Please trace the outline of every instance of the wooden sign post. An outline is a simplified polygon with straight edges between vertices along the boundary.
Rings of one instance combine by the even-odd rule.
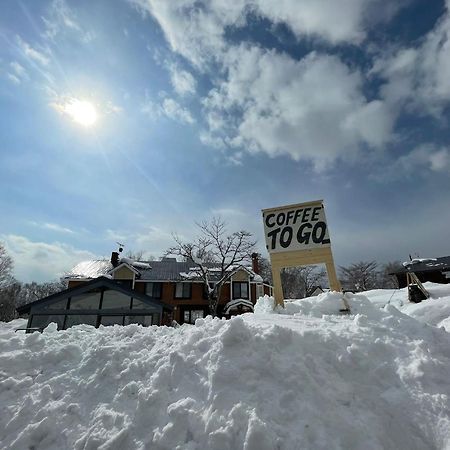
[[[329,234],[322,200],[310,202],[284,206],[262,210],[263,216],[266,244],[270,257],[272,268],[275,304],[284,306],[284,300],[280,272],[282,268],[321,264],[325,264],[328,276],[330,289],[336,291],[342,291],[336,272],[333,259]]]

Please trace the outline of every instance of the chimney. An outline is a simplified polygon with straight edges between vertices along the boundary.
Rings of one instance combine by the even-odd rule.
[[[111,263],[115,269],[119,264],[119,253],[117,252],[112,252],[111,257]]]
[[[252,270],[257,274],[259,274],[259,262],[258,257],[259,257],[258,253],[254,253],[251,255],[252,261]]]

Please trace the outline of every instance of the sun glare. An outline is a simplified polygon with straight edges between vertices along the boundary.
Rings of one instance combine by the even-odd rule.
[[[94,125],[98,119],[98,115],[94,105],[90,102],[83,100],[75,99],[71,99],[64,105],[63,109],[66,114],[71,117],[73,121],[85,127],[90,127]]]

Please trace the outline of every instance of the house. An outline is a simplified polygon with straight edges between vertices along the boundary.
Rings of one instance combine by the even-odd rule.
[[[415,273],[419,280],[422,282],[430,281],[435,283],[446,284],[450,282],[450,256],[444,256],[446,257],[430,258],[416,258],[403,263],[403,268],[402,268],[389,274],[394,275],[397,279],[399,288],[407,287],[406,272],[411,272]]]
[[[323,288],[320,286],[313,286],[307,294],[306,297],[312,297],[317,296],[321,294],[326,292],[330,292],[330,289],[328,288]]]
[[[124,325],[136,323],[146,326],[154,324],[169,324],[174,320],[180,323],[194,323],[197,318],[205,317],[209,312],[207,296],[204,283],[199,276],[198,268],[191,262],[180,262],[173,258],[164,258],[160,261],[144,262],[119,257],[118,252],[113,252],[110,260],[92,260],[79,263],[65,277],[68,281],[68,289],[58,293],[17,308],[19,314],[29,314],[28,328],[43,329],[49,322],[56,322],[59,329],[65,329],[77,324],[86,323],[94,326],[119,324]],[[272,287],[264,282],[258,271],[257,256],[253,255],[252,267],[241,265],[231,267],[228,274],[229,278],[222,288],[217,311],[218,315],[227,317],[245,312],[253,311],[253,306],[261,295],[272,295]],[[215,283],[219,278],[220,270],[217,264],[206,264],[210,273],[210,284]]]

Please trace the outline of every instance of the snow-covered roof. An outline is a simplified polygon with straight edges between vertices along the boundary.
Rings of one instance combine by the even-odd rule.
[[[135,261],[128,258],[120,258],[119,264],[126,263],[132,268],[137,269],[140,275],[138,279],[142,281],[193,281],[200,280],[200,270],[197,266],[193,266],[192,261],[186,262],[180,262],[175,259],[164,259],[161,261],[153,261],[149,262]],[[65,278],[72,279],[90,279],[110,274],[113,272],[114,268],[109,260],[96,260],[94,261],[85,261],[78,264],[66,274]],[[262,277],[254,272],[249,267],[242,265],[236,265],[229,268],[233,273],[242,270],[247,272],[252,280],[259,283],[263,281]],[[208,268],[211,283],[217,281],[220,277],[220,268],[218,264],[214,263],[207,263],[203,264]]]
[[[120,257],[120,263],[126,263],[131,266],[138,269],[150,269],[152,268],[150,264],[146,262],[138,261],[136,261],[132,259],[126,257],[122,257],[121,259]]]
[[[253,312],[254,306],[253,304],[250,300],[246,299],[234,299],[227,303],[224,307],[223,313],[228,315],[230,311],[234,309],[238,308],[238,306],[242,306],[248,308]]]
[[[402,273],[410,271],[415,272],[441,271],[445,271],[450,269],[450,255],[445,257],[431,258],[415,258],[410,261],[407,261],[402,264],[404,268],[392,273]]]
[[[89,260],[81,262],[76,265],[68,272],[66,274],[63,278],[78,279],[90,279],[97,278],[104,275],[108,274],[113,268],[111,262],[107,260]]]

